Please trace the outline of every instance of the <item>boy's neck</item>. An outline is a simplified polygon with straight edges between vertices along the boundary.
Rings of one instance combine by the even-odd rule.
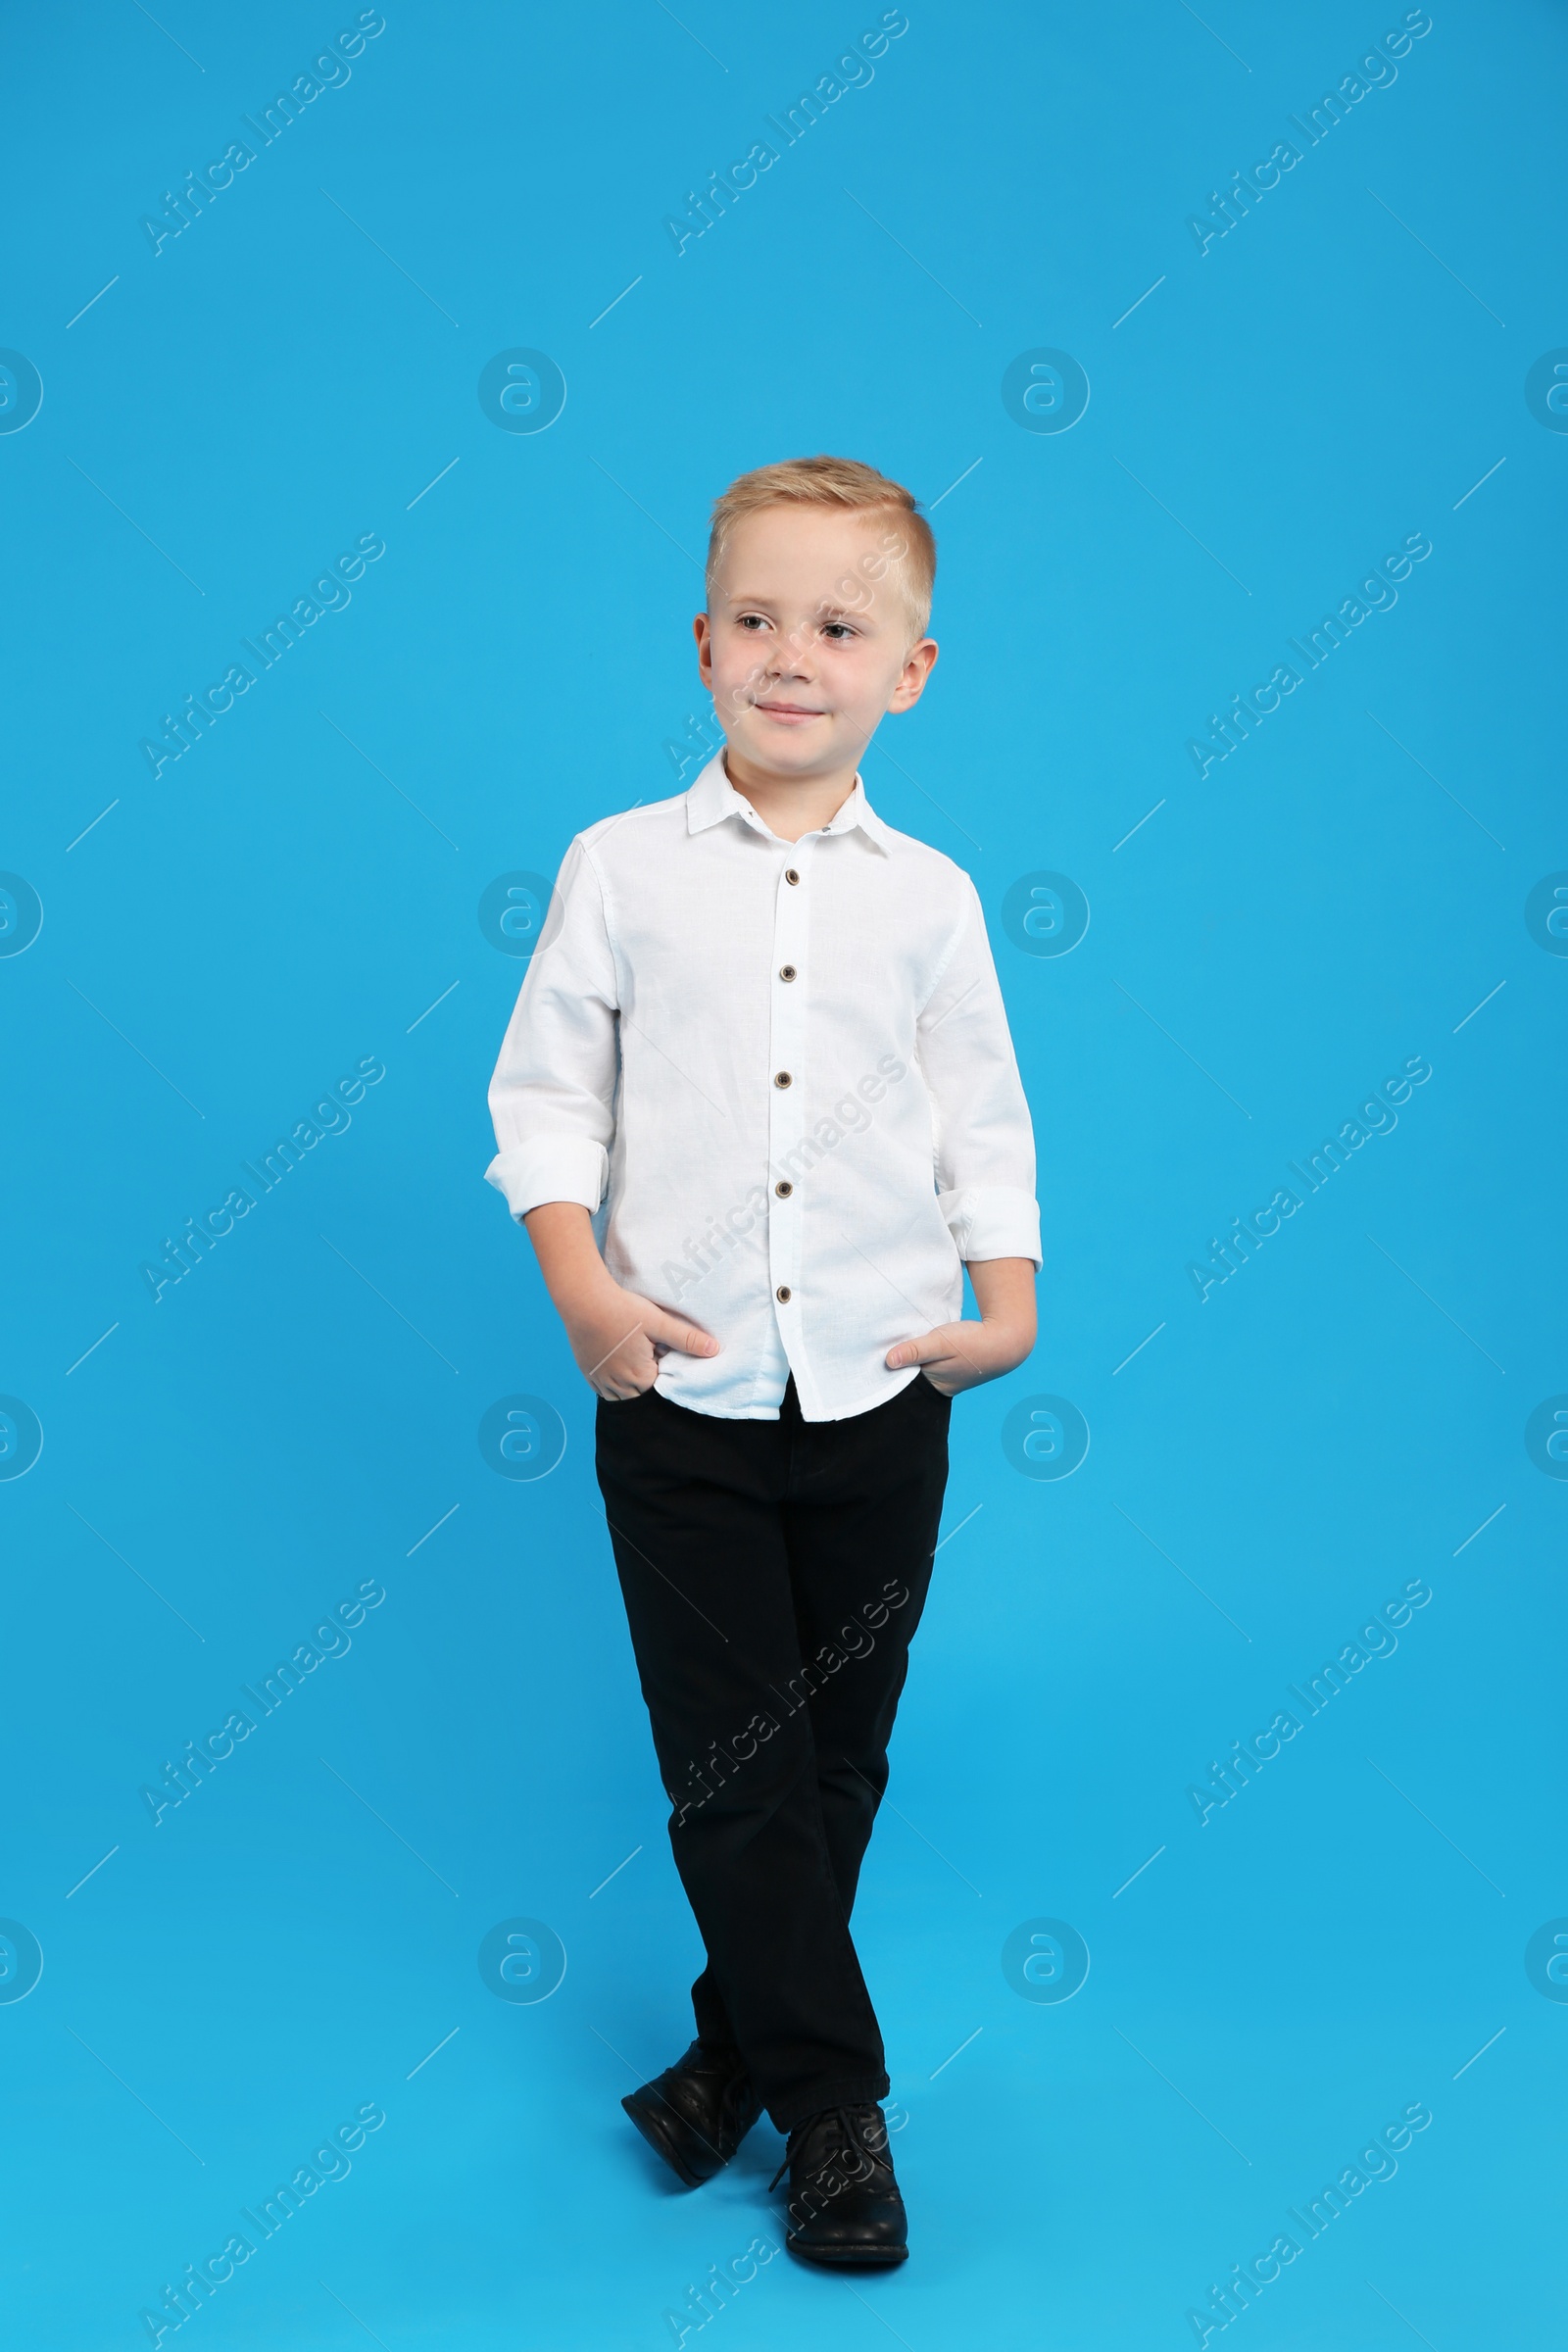
[[[733,789],[748,801],[763,823],[780,839],[794,841],[828,824],[854,791],[858,770],[853,766],[823,775],[797,777],[776,775],[750,762],[728,746],[722,755],[724,768]]]

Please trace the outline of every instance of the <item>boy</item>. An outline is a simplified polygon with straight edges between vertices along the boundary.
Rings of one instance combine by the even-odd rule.
[[[1031,1129],[974,885],[948,858],[881,823],[868,807],[857,763],[881,717],[917,702],[939,652],[927,633],[936,548],[910,493],[858,462],[819,458],[767,466],[737,480],[716,503],[696,647],[726,744],[683,795],[599,821],[571,843],[489,1090],[499,1153],[486,1173],[526,1228],[578,1365],[597,1393],[597,1469],[662,1777],[672,1803],[671,1848],[709,1955],[693,1992],[698,2037],[677,2064],[621,2102],[643,2134],[688,2186],[716,2174],[763,2108],[787,2138],[792,2252],[823,2264],[891,2264],[906,2256],[906,2226],[878,2101],[889,2091],[880,2034],[849,1930],[858,1872],[887,1775],[887,1744],[938,1542],[952,1395],[1015,1368],[1033,1348],[1039,1243]],[[960,1322],[965,1262],[982,1319]]]

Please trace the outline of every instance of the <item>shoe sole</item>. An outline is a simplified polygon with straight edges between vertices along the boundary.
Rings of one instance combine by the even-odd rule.
[[[700,2187],[714,2176],[710,2173],[696,2173],[686,2164],[666,2127],[655,2110],[638,2105],[635,2094],[627,2094],[619,2103],[646,2141],[687,2188]]]
[[[801,2259],[822,2267],[866,2268],[893,2267],[908,2258],[908,2247],[878,2249],[808,2249],[787,2233],[786,2249]]]

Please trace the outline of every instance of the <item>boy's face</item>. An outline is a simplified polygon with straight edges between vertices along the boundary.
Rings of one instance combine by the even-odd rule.
[[[743,517],[731,531],[710,594],[710,611],[695,619],[700,667],[732,754],[760,774],[802,780],[854,769],[882,715],[908,709],[918,699],[939,650],[929,636],[910,643],[911,626],[896,561],[905,542],[896,511],[859,512],[782,505]]]

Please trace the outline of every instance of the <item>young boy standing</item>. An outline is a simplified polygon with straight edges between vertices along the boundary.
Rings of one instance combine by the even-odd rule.
[[[622,2102],[647,2139],[689,2186],[716,2174],[763,2108],[788,2139],[790,2249],[819,2263],[900,2262],[907,2231],[878,2101],[888,2092],[882,2038],[848,1926],[861,1862],[888,1776],[887,1745],[939,1539],[952,1395],[1014,1369],[1033,1348],[1039,1247],[1032,1133],[976,892],[963,870],[872,813],[857,766],[881,717],[917,702],[939,651],[927,633],[936,548],[910,494],[864,464],[817,457],[744,474],[715,504],[697,657],[726,742],[684,795],[601,820],[572,841],[489,1089],[499,1151],[487,1173],[528,1232],[578,1365],[598,1394],[597,1469],[670,1817],[672,1851],[708,1953],[693,1993],[698,2037],[675,2065]],[[981,1319],[959,1321],[966,1264]]]

